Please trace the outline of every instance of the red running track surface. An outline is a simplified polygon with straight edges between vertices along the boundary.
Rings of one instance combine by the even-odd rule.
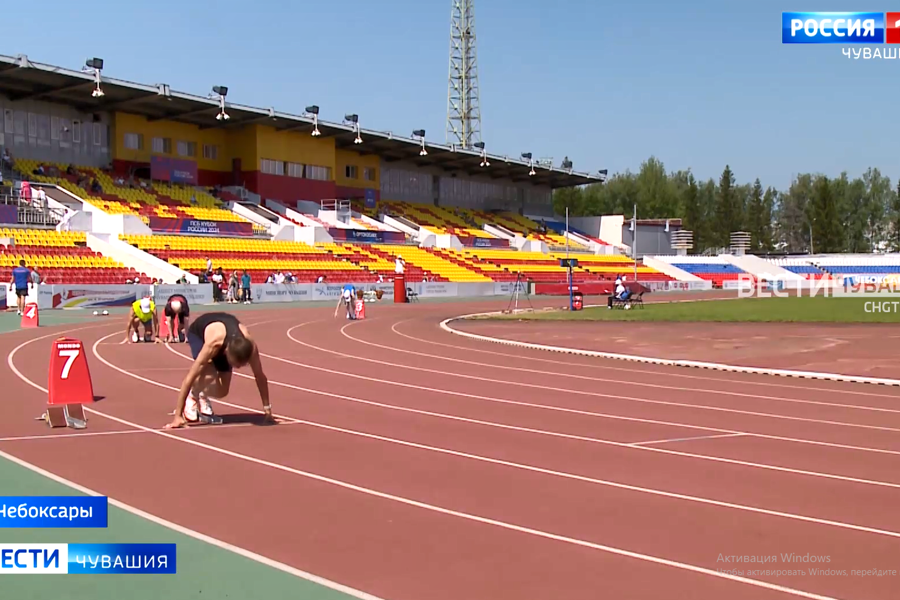
[[[231,395],[217,409],[231,425],[161,433],[189,363],[187,346],[120,345],[121,327],[112,321],[71,332],[86,343],[97,395],[87,432],[49,431],[33,421],[46,397],[26,381],[45,387],[50,341],[72,326],[2,335],[2,350],[19,375],[6,365],[4,402],[0,404],[0,450],[159,517],[386,600],[676,598],[704,600],[790,598],[895,599],[900,575],[900,516],[895,509],[900,492],[900,390],[676,369],[539,352],[468,340],[440,330],[439,321],[453,315],[505,307],[506,301],[470,304],[371,305],[367,321],[335,320],[332,309],[277,309],[238,313],[260,342],[279,426],[260,427],[258,394],[248,372],[235,377]],[[894,569],[893,576],[861,577],[853,570]],[[826,557],[827,562],[804,562],[805,556]]]

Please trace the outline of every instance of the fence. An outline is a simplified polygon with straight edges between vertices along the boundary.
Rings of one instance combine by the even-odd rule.
[[[191,305],[213,305],[213,284],[177,285],[92,285],[42,284],[30,292],[28,302],[36,301],[41,309],[98,309],[129,306],[149,291],[159,304],[175,293],[185,296]],[[270,303],[334,301],[340,296],[344,284],[258,284],[251,287],[253,303]],[[515,290],[516,282],[466,283],[410,283],[406,286],[423,298],[454,298],[509,297]],[[688,291],[709,288],[709,282],[648,282],[640,284],[653,291]],[[518,283],[520,291],[526,293],[556,295],[569,293],[566,284],[530,284]],[[381,291],[385,301],[393,302],[393,283],[356,283],[355,288],[365,291]],[[589,295],[609,293],[612,283],[607,284],[581,284],[575,287]],[[16,306],[15,293],[8,284],[0,284],[0,298],[6,298],[9,306]]]

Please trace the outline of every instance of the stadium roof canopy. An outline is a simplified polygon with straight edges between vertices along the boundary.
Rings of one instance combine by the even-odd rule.
[[[312,132],[312,117],[225,102],[230,120],[224,121],[215,120],[219,110],[218,99],[172,91],[167,84],[148,85],[105,77],[101,78],[103,96],[98,98],[91,95],[95,81],[93,72],[77,71],[30,61],[24,54],[14,57],[0,55],[0,92],[15,101],[32,99],[65,104],[84,112],[121,111],[144,116],[151,120],[167,120],[195,125],[201,128],[222,128],[233,129],[252,124],[264,124],[281,131]],[[354,145],[356,134],[352,125],[327,122],[319,119],[318,127],[322,137],[334,137],[336,148],[350,148],[362,154],[376,154],[388,162],[404,160],[418,165],[442,168],[450,172],[460,172],[559,188],[595,183],[603,180],[599,174],[593,175],[534,163],[535,175],[530,176],[531,165],[525,160],[487,154],[491,166],[481,169],[481,152],[426,142],[427,156],[420,156],[421,141],[384,132],[360,129],[364,144]]]

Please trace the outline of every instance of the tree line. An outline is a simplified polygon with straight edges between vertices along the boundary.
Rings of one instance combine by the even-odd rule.
[[[889,178],[881,174],[878,169],[870,168],[860,177],[851,180],[845,172],[835,178],[809,173],[796,175],[787,191],[764,186],[758,178],[751,184],[737,184],[734,172],[726,165],[718,180],[698,181],[690,171],[667,172],[662,162],[653,157],[643,162],[637,174],[629,171],[611,176],[606,182],[580,187],[555,190],[553,198],[556,214],[564,214],[568,206],[570,216],[590,216],[620,214],[630,218],[636,203],[639,219],[682,218],[682,229],[693,231],[695,253],[728,247],[731,232],[744,231],[751,235],[751,251],[755,253],[862,253],[900,251],[900,182],[895,190]]]

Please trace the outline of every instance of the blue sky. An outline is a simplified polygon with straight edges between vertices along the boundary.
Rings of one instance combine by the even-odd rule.
[[[784,3],[765,0],[734,2],[703,0],[609,2],[600,0],[475,0],[484,142],[492,153],[515,155],[525,151],[560,162],[567,154],[579,170],[635,171],[650,154],[660,158],[669,170],[691,168],[699,178],[717,177],[727,161],[741,183],[759,177],[764,184],[784,188],[799,171],[857,175],[873,165],[895,180],[900,174],[900,120],[890,117],[900,98],[900,60],[850,60],[837,45],[781,45],[781,11],[888,11],[893,7],[851,2]],[[151,4],[93,1],[88,4],[45,0],[34,27],[5,27],[0,54],[27,54],[34,60],[78,69],[89,56],[103,57],[108,76],[146,83],[167,83],[177,90],[205,95],[214,83],[228,85],[230,101],[293,112],[313,103],[320,105],[323,119],[338,120],[347,112],[358,112],[362,127],[406,134],[425,127],[428,140],[445,141],[449,40],[450,0],[335,0],[328,2],[158,0]],[[25,2],[4,10],[4,22],[36,18]]]

